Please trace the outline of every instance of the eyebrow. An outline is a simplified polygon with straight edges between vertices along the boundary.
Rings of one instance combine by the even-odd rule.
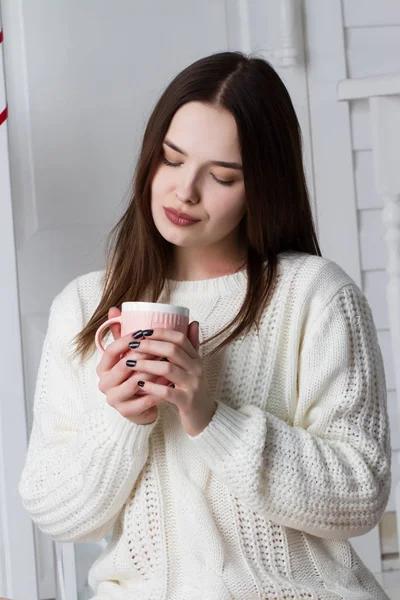
[[[231,162],[219,161],[215,160],[213,161],[209,161],[210,163],[214,165],[232,169],[240,170],[244,171],[242,165],[236,162]],[[185,152],[174,144],[169,140],[165,139],[163,143],[164,144],[170,147],[174,150],[185,156],[188,156],[186,152]]]

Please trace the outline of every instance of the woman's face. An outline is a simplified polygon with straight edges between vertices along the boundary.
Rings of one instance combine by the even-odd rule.
[[[164,140],[160,165],[152,181],[151,194],[151,209],[155,225],[162,236],[176,246],[196,248],[207,247],[232,254],[239,244],[237,237],[237,228],[246,211],[245,191],[241,158],[236,123],[230,112],[225,109],[217,109],[199,102],[191,102],[184,105],[175,113]],[[164,208],[171,208],[189,215],[198,222],[188,227],[181,227],[172,223],[165,214]],[[236,163],[229,166],[214,163],[216,162]]]

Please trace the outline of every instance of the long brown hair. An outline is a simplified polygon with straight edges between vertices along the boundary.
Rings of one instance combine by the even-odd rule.
[[[246,294],[241,309],[232,321],[212,337],[201,342],[205,344],[237,324],[235,329],[209,354],[214,354],[258,323],[259,318],[268,301],[276,279],[278,254],[285,251],[293,250],[321,256],[314,225],[302,160],[302,139],[300,126],[289,94],[283,82],[269,63],[261,58],[247,56],[240,52],[220,52],[198,60],[179,73],[170,83],[160,97],[148,121],[133,179],[131,197],[126,211],[108,235],[106,252],[107,257],[102,298],[84,329],[74,338],[75,352],[85,359],[95,348],[94,341],[96,329],[108,318],[108,311],[111,306],[121,307],[122,302],[143,300],[143,290],[149,290],[148,300],[156,303],[166,282],[169,265],[173,255],[173,245],[163,238],[155,226],[151,212],[151,182],[162,158],[162,144],[174,114],[185,103],[199,101],[215,107],[222,107],[230,111],[236,121],[242,158],[247,211],[239,225],[241,235],[247,244],[246,264],[248,277]]]

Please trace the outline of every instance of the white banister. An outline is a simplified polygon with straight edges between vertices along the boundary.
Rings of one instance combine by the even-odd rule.
[[[337,89],[339,101],[365,98],[369,101],[374,177],[374,181],[377,192],[382,200],[383,208],[382,218],[385,229],[385,239],[387,248],[388,258],[386,269],[388,277],[387,294],[387,300],[397,398],[397,413],[400,424],[400,74],[363,79],[350,79],[339,82]],[[396,487],[396,505],[398,540],[400,540],[400,481]]]
[[[383,202],[383,220],[385,227],[385,239],[387,244],[388,258],[387,270],[388,276],[387,296],[393,356],[398,405],[398,414],[400,419],[400,87],[399,85],[398,96],[371,97],[369,101],[370,107],[373,153],[374,178],[377,191]]]
[[[280,15],[279,19],[280,23],[280,45],[275,51],[275,57],[279,59],[281,67],[289,67],[297,65],[299,51],[298,53],[297,45],[298,41],[297,34],[298,36],[296,18],[298,17],[294,0],[281,0],[280,7]]]
[[[400,92],[400,74],[396,74],[394,75],[386,75],[377,77],[348,79],[340,81],[337,88],[337,96],[339,101],[346,100],[353,100],[363,98],[370,98],[378,96],[385,96],[398,95]]]
[[[55,558],[56,578],[56,600],[78,600],[77,581],[75,551],[73,543],[62,543],[54,540],[53,545]]]

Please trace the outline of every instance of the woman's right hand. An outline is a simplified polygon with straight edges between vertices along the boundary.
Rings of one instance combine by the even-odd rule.
[[[133,339],[131,333],[121,337],[120,332],[120,326],[118,323],[110,326],[115,341],[108,345],[96,369],[99,379],[98,387],[106,396],[107,402],[117,410],[127,419],[137,424],[150,424],[156,420],[158,412],[157,404],[164,400],[150,395],[144,395],[137,382],[141,380],[146,381],[157,381],[158,377],[153,375],[134,371],[126,365],[127,353],[129,353],[128,358],[137,359],[153,359],[153,355],[132,351],[128,345]],[[108,318],[119,316],[121,311],[113,306],[108,313]]]

